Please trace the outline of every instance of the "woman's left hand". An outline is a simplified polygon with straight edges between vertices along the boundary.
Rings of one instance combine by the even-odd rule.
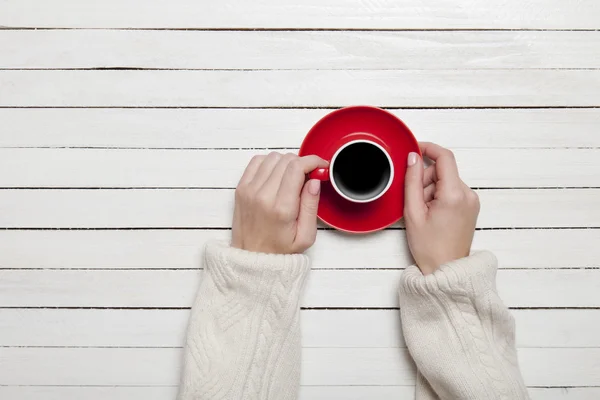
[[[408,244],[417,265],[425,275],[435,272],[441,265],[469,255],[480,208],[478,195],[461,180],[455,158],[451,151],[433,143],[424,142],[420,144],[423,155],[436,162],[424,170],[422,159],[415,153],[409,154],[405,185],[405,207],[404,211]]]
[[[317,168],[328,167],[328,162],[314,155],[302,157],[295,155],[272,152],[267,156],[255,156],[248,165],[236,189],[231,246],[255,252],[283,254],[300,253],[311,247],[317,237],[317,212],[320,190],[320,181],[312,179],[306,182],[306,174]]]

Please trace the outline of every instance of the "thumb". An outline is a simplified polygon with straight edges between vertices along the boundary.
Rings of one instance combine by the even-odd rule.
[[[309,248],[315,241],[317,233],[317,213],[321,186],[321,182],[316,179],[310,179],[304,186],[300,198],[300,208],[298,218],[297,232],[294,244],[298,252],[302,252]]]
[[[408,157],[407,162],[407,169],[405,177],[404,213],[405,219],[412,220],[417,220],[421,218],[425,215],[426,207],[424,200],[423,175],[424,171],[421,157],[417,153],[411,152]]]

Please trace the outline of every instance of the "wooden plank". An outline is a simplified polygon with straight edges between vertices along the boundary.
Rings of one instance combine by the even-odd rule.
[[[7,399],[32,400],[79,400],[83,399],[90,400],[172,400],[176,398],[177,392],[177,387],[173,386],[122,387],[113,387],[51,386],[0,386],[0,397]]]
[[[243,0],[229,0],[225,2],[198,3],[192,0],[181,0],[174,3],[167,0],[106,0],[101,3],[91,1],[55,0],[39,3],[34,0],[4,0],[0,5],[0,26],[17,27],[124,28],[358,28],[381,29],[459,29],[475,28],[480,29],[598,29],[600,19],[600,8],[595,0],[577,0],[567,4],[559,0],[493,0],[482,3],[475,0],[461,1],[412,0],[400,2],[367,2],[359,0],[304,0],[262,0],[249,3]]]
[[[66,109],[43,109],[0,109],[0,118],[8,134],[0,136],[0,147],[96,147],[163,148],[297,148],[313,124],[332,110],[314,109]],[[600,122],[600,109],[475,109],[423,110],[403,109],[390,111],[403,120],[420,140],[435,142],[450,148],[511,148],[600,147],[600,135],[596,134]]]
[[[342,70],[332,71],[298,70],[259,71],[127,70],[95,71],[67,70],[2,70],[0,74],[1,107],[281,107],[335,107],[354,104],[372,104],[387,107],[460,107],[597,106],[600,102],[600,70],[480,70],[476,71],[456,70]]]
[[[109,398],[113,400],[171,400],[176,397],[177,388],[173,386],[167,387],[88,387],[43,386],[39,387],[25,386],[16,387],[4,386],[0,388],[0,397],[9,399],[30,400],[38,400],[42,398],[46,400],[77,400],[85,398],[87,400],[104,400]],[[389,400],[408,399],[414,397],[414,388],[410,386],[301,386],[299,400],[361,400],[368,399]],[[584,387],[580,388],[529,388],[529,394],[533,400],[588,400],[600,397],[600,389],[591,387]]]
[[[204,243],[213,240],[230,240],[229,230],[33,230],[0,230],[0,268],[20,269],[41,268],[82,269],[159,269],[196,268],[201,265]],[[600,229],[532,229],[510,230],[484,230],[475,232],[473,248],[490,250],[499,258],[500,268],[569,268],[598,266],[600,258],[600,247],[589,244],[600,243]],[[388,230],[368,235],[346,235],[330,230],[320,230],[316,244],[306,253],[311,256],[313,269],[392,268],[412,263],[404,231]]]
[[[0,270],[0,307],[82,307],[119,308],[123,307],[144,308],[179,308],[192,306],[202,271],[188,270]],[[545,308],[566,307],[600,307],[600,270],[574,269],[570,270],[500,270],[498,274],[498,286],[500,295],[509,307],[541,307]],[[402,270],[313,270],[308,281],[302,307],[382,308],[398,307],[397,288]]]
[[[405,386],[373,386],[369,387],[353,386],[324,387],[322,386],[302,386],[300,392],[300,400],[362,400],[366,399],[393,400],[410,399],[414,398],[414,388]],[[532,400],[587,400],[600,398],[600,389],[591,387],[587,388],[529,388],[528,392]],[[93,398],[89,400],[97,400]]]
[[[154,228],[231,228],[233,204],[233,190],[194,190],[188,189],[166,190],[3,190],[0,199],[0,227],[9,228]],[[600,227],[600,210],[597,205],[600,199],[600,189],[591,189],[493,190],[478,190],[482,208],[478,221],[478,228],[545,228]]]
[[[78,309],[74,310],[58,309],[0,309],[0,345],[7,347],[174,347],[183,347],[190,310],[130,310]],[[400,316],[397,310],[309,310],[301,310],[303,346],[309,348],[371,348],[406,347],[400,325]],[[511,310],[517,325],[517,347],[522,348],[583,348],[600,347],[600,310],[557,310]]]
[[[600,270],[501,270],[497,276],[499,293],[508,307],[600,307],[600,293],[594,294],[600,290]],[[400,271],[330,271],[318,270],[313,272],[305,293],[305,307],[320,307],[316,304],[324,304],[331,307],[369,307],[368,303],[375,307],[397,307],[396,289]]]
[[[127,67],[132,68],[188,69],[472,69],[505,68],[511,69],[600,68],[600,60],[596,52],[600,45],[600,32],[512,31],[455,31],[405,32],[273,31],[152,31],[127,30],[13,30],[0,32],[0,54],[5,55],[0,62],[0,68],[48,69],[101,68]]]
[[[99,349],[5,348],[3,352],[3,362],[0,366],[0,385],[6,385],[137,386],[152,386],[175,385],[179,382],[181,349]],[[382,385],[413,386],[415,375],[414,366],[406,349],[387,348],[377,349],[326,349],[304,348],[302,352],[302,384],[310,386],[365,385]],[[596,362],[600,356],[600,349],[520,349],[519,354],[520,364],[526,384],[534,386],[558,387],[567,386],[592,386],[600,384],[600,365]]]
[[[302,310],[302,338],[304,347],[324,347],[335,348],[339,347],[360,348],[405,347],[401,329],[399,312],[395,310]],[[515,318],[517,330],[517,347],[522,348],[586,348],[599,347],[600,341],[600,310],[511,310],[512,314]]]
[[[264,150],[187,150],[111,149],[10,149],[0,149],[0,169],[14,172],[0,176],[0,187],[182,187],[234,188],[252,156],[269,152]],[[600,149],[454,149],[462,179],[473,187],[600,187]],[[293,152],[297,150],[280,150],[281,153]]]

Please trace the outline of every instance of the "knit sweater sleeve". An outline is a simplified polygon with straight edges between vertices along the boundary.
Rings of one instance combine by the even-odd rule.
[[[518,400],[529,399],[519,368],[515,343],[515,328],[514,319],[502,302],[496,291],[496,282],[497,261],[494,255],[488,252],[479,252],[443,266],[433,274],[424,276],[416,266],[408,267],[402,276],[399,292],[403,330],[407,346],[418,368],[416,400],[481,400]]]
[[[299,298],[310,267],[308,258],[303,255],[278,255],[257,253],[231,248],[227,244],[214,242],[205,247],[205,270],[191,314],[184,354],[184,364],[178,396],[178,400],[278,399],[288,400],[297,398],[300,374]]]

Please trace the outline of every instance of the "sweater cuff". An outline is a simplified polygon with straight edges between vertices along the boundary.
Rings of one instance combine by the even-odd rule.
[[[438,294],[449,294],[466,295],[472,298],[484,295],[490,291],[496,291],[497,258],[489,251],[481,251],[474,253],[467,257],[442,265],[435,273],[428,275],[423,275],[417,266],[409,266],[402,275],[399,292],[401,303],[412,298],[426,296],[434,296]]]
[[[231,247],[228,243],[220,241],[206,243],[205,252],[205,265],[207,270],[211,275],[216,286],[223,291],[246,286],[250,290],[262,290],[275,284],[283,286],[286,291],[299,290],[303,284],[310,269],[310,261],[308,257],[302,254],[272,254],[253,252]]]

